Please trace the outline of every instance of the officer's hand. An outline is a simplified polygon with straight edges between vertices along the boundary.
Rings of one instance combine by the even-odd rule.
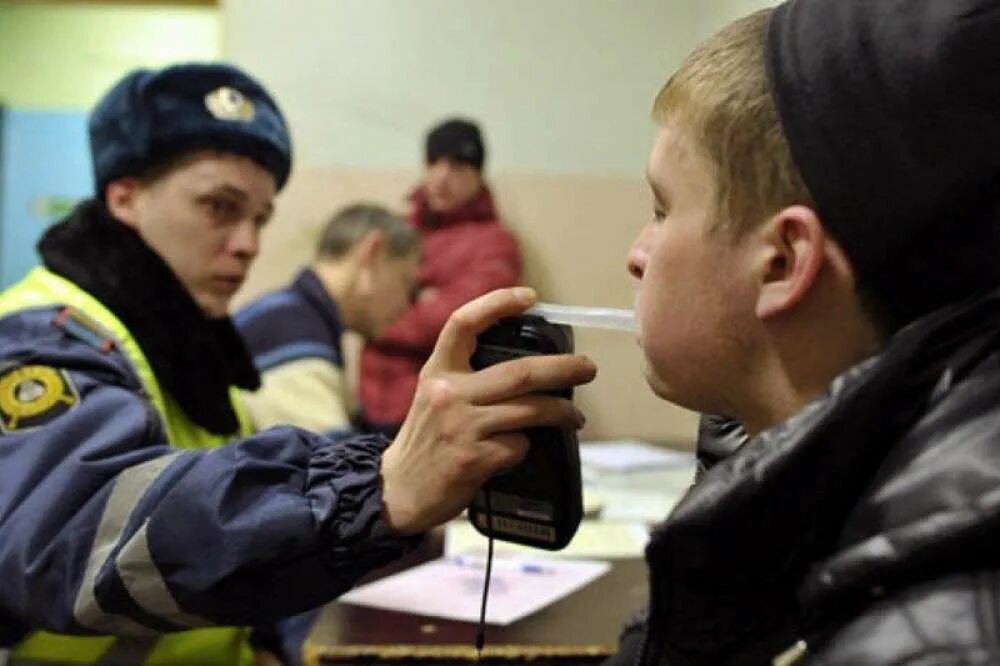
[[[382,463],[383,499],[390,527],[403,534],[413,534],[456,517],[470,502],[475,491],[496,472],[519,462],[527,452],[528,441],[522,430],[536,426],[582,427],[583,417],[567,399],[532,394],[589,382],[597,374],[594,364],[586,357],[570,355],[528,357],[495,365],[473,373],[468,362],[476,346],[476,336],[500,318],[520,314],[535,301],[535,292],[524,287],[494,291],[461,307],[448,319],[430,358],[421,371],[414,402],[398,436],[384,454]]]

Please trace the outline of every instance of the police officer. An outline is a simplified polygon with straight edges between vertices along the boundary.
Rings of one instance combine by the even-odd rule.
[[[185,65],[127,75],[98,103],[89,120],[97,193],[46,233],[39,245],[43,265],[0,296],[0,645],[10,649],[14,663],[234,664],[248,659],[242,626],[263,623],[316,606],[337,596],[368,571],[402,554],[421,531],[456,516],[486,477],[523,456],[527,443],[520,429],[538,425],[578,426],[582,420],[569,402],[527,393],[588,381],[595,369],[580,357],[530,359],[472,374],[467,363],[477,331],[530,305],[534,293],[523,288],[495,292],[459,310],[447,325],[427,366],[410,416],[394,442],[366,436],[337,442],[287,426],[252,434],[234,392],[258,385],[257,373],[225,312],[258,251],[258,236],[290,171],[291,148],[285,121],[269,94],[245,73],[226,65]]]

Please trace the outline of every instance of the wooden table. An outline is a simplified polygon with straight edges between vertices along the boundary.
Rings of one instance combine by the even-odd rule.
[[[645,561],[639,559],[614,560],[610,571],[590,584],[548,607],[508,626],[487,626],[485,649],[479,659],[474,647],[476,624],[336,603],[328,605],[317,620],[306,642],[305,661],[308,666],[381,663],[396,664],[465,664],[477,661],[484,664],[598,664],[615,651],[619,632],[625,620],[646,603],[648,592]],[[372,580],[440,556],[440,538],[431,537],[419,551],[367,579]]]

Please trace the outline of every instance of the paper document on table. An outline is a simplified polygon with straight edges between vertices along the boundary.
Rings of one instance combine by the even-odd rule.
[[[672,493],[666,490],[661,492],[653,492],[623,488],[603,487],[600,490],[604,506],[600,515],[602,521],[625,522],[631,521],[646,524],[653,524],[661,522],[667,518],[674,507],[680,500],[683,492]]]
[[[582,465],[602,470],[617,472],[646,471],[658,468],[674,468],[693,467],[697,461],[692,453],[665,448],[634,440],[622,440],[620,441],[601,441],[583,442],[580,446],[580,457]]]
[[[470,622],[478,622],[486,563],[483,558],[465,556],[438,559],[359,587],[340,597],[339,602],[388,610]],[[563,561],[535,558],[517,559],[494,557],[486,621],[494,625],[507,625],[559,600],[609,571],[610,563],[597,561]]]
[[[642,556],[649,537],[647,528],[642,524],[635,522],[615,522],[600,520],[583,520],[571,541],[563,550],[546,553],[545,557],[562,559],[569,558],[593,559],[626,558],[637,558]],[[488,541],[468,521],[460,520],[448,523],[445,532],[444,552],[446,556],[485,553]],[[501,554],[520,553],[537,555],[538,549],[498,540],[494,544],[495,551]]]

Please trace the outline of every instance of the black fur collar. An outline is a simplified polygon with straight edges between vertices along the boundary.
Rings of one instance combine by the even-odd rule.
[[[147,358],[159,382],[192,421],[216,434],[232,434],[238,430],[238,419],[231,406],[228,392],[231,385],[249,389],[259,388],[260,380],[247,349],[229,318],[212,319],[206,316],[166,264],[132,229],[112,218],[101,201],[89,200],[79,205],[66,221],[49,228],[37,247],[47,268],[73,282],[96,298],[112,311],[133,335]]]

